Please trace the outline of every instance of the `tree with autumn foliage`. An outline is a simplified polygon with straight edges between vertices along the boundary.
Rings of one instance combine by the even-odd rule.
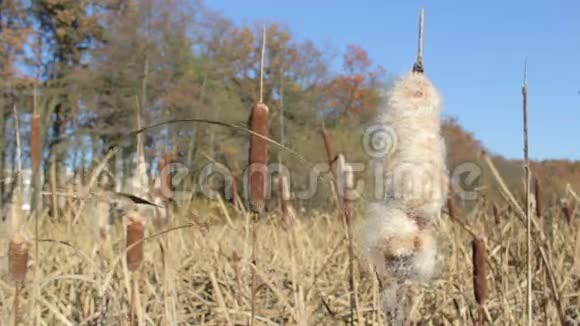
[[[12,116],[13,108],[17,103],[22,101],[20,94],[22,89],[27,87],[31,80],[22,73],[19,67],[24,61],[24,52],[27,40],[32,31],[27,14],[24,1],[18,0],[5,0],[0,2],[0,117],[0,176],[4,177],[4,173],[6,165],[6,161],[10,158],[7,154],[7,150],[6,136],[9,131],[10,116]],[[1,207],[7,194],[6,186],[4,182],[0,182],[0,205]]]
[[[380,90],[384,83],[386,73],[381,65],[375,66],[365,50],[359,46],[355,45],[349,45],[343,57],[342,72],[331,81],[330,88],[331,99],[329,105],[332,110],[332,114],[340,117],[351,116],[355,116],[357,121],[366,121],[375,114],[377,106],[380,100]]]

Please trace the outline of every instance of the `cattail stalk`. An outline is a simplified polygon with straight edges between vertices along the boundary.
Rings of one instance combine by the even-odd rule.
[[[41,122],[40,115],[36,113],[33,113],[31,120],[30,148],[32,172],[33,190],[33,205],[36,217],[38,219],[42,213],[41,180],[40,166],[42,157],[41,136]]]
[[[488,291],[487,280],[487,273],[488,269],[487,264],[487,254],[484,239],[480,238],[476,238],[472,240],[472,248],[473,254],[472,258],[473,266],[473,279],[474,293],[476,300],[480,307],[479,325],[482,325],[484,308],[487,298]]]
[[[144,254],[144,248],[143,244],[144,234],[144,220],[136,212],[131,211],[127,214],[126,239],[126,246],[127,250],[126,257],[127,268],[131,272],[132,284],[131,289],[130,316],[130,324],[134,325],[135,318],[138,300],[138,283],[134,272],[137,272],[142,263]]]
[[[522,87],[522,100],[523,122],[524,160],[524,168],[526,180],[525,181],[525,192],[526,190],[525,199],[526,207],[525,211],[526,215],[526,237],[527,259],[527,289],[526,293],[527,297],[527,322],[528,326],[532,325],[532,266],[532,253],[531,228],[531,220],[532,218],[530,212],[530,181],[531,177],[528,150],[528,119],[527,96],[528,93],[527,88],[526,72],[527,74],[526,66],[524,66],[524,79]]]
[[[257,213],[263,212],[265,205],[267,174],[267,168],[269,152],[269,142],[263,137],[269,137],[269,108],[264,103],[264,86],[263,82],[264,72],[264,65],[266,42],[266,29],[264,25],[263,31],[260,64],[259,102],[252,108],[250,119],[250,129],[253,133],[250,135],[249,172],[250,204],[250,209]]]
[[[33,113],[31,119],[30,149],[32,172],[32,180],[33,196],[32,201],[34,212],[34,229],[35,239],[34,258],[38,265],[40,261],[39,248],[39,223],[43,209],[41,192],[42,190],[40,165],[41,165],[42,154],[41,135],[42,127],[41,118],[37,111],[37,85],[35,82],[34,89],[34,96]],[[34,296],[37,297],[40,290],[38,285],[35,285],[34,290]],[[34,278],[37,280],[39,276],[39,269],[35,267],[35,274]],[[35,318],[39,315],[38,306],[36,306]]]
[[[256,252],[257,248],[257,240],[256,227],[254,222],[252,222],[252,227],[251,234],[252,238],[251,257],[252,270],[251,273],[251,307],[250,326],[255,326],[256,314],[257,279],[256,275],[257,261],[256,255],[257,256]]]

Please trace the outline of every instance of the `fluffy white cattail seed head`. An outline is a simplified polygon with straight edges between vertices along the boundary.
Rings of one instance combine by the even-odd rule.
[[[400,279],[412,279],[425,280],[431,276],[435,265],[436,245],[429,230],[420,228],[416,221],[412,219],[403,211],[396,207],[380,203],[370,203],[367,209],[366,218],[359,231],[360,242],[363,256],[367,257],[368,261],[380,275],[389,274]]]
[[[380,110],[378,123],[386,125],[394,131],[397,142],[392,151],[384,160],[385,170],[387,177],[385,184],[385,200],[398,202],[400,206],[418,211],[427,218],[436,218],[447,197],[448,183],[447,171],[445,161],[446,153],[444,140],[441,136],[440,119],[440,98],[434,86],[424,74],[409,73],[396,83],[388,93],[386,103]]]
[[[445,144],[441,134],[440,119],[441,99],[432,83],[423,73],[408,73],[395,83],[388,93],[385,104],[380,108],[377,123],[390,129],[396,135],[396,142],[391,150],[383,159],[385,177],[383,202],[369,204],[366,219],[360,230],[361,246],[364,254],[378,273],[394,276],[401,280],[413,279],[418,280],[427,280],[434,271],[437,249],[432,234],[432,227],[438,219],[442,208],[447,199],[448,185]]]

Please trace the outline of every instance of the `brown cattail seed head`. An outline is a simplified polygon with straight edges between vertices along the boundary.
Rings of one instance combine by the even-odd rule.
[[[142,218],[134,211],[130,211],[127,215],[126,240],[127,240],[126,245],[128,249],[126,258],[127,260],[127,265],[128,269],[132,272],[138,269],[141,264],[143,260],[144,250],[143,240],[144,236],[144,222]]]
[[[492,207],[494,219],[496,225],[499,225],[501,223],[499,210],[496,204],[493,204],[493,207]]]
[[[474,292],[475,297],[478,304],[483,305],[485,304],[487,297],[487,256],[485,243],[484,239],[480,238],[475,238],[472,241],[473,258],[472,256],[473,264],[473,270]]]
[[[541,185],[539,179],[535,178],[534,191],[535,200],[536,206],[536,216],[541,218],[543,210],[542,196]]]
[[[26,241],[21,235],[17,234],[11,241],[9,245],[9,272],[11,277],[14,282],[19,283],[23,283],[27,272],[28,257],[28,253],[29,245]]]
[[[250,208],[255,212],[261,213],[264,210],[265,202],[267,175],[267,169],[269,148],[269,144],[267,140],[259,136],[269,137],[269,109],[264,103],[258,103],[252,109],[250,120],[250,128],[253,133],[250,137],[249,160],[249,182]]]
[[[566,199],[562,199],[560,203],[561,207],[562,214],[563,214],[568,224],[570,224],[572,220],[572,212],[570,209],[570,207],[567,200]]]

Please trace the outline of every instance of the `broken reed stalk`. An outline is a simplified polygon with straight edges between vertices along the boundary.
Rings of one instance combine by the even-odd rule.
[[[531,224],[530,203],[530,181],[531,177],[529,161],[528,142],[528,119],[527,96],[528,92],[527,87],[527,68],[524,64],[524,78],[522,88],[522,100],[523,122],[524,160],[524,168],[526,180],[525,181],[525,190],[526,192],[525,197],[526,207],[525,211],[526,217],[526,237],[527,259],[527,285],[526,289],[527,301],[527,325],[532,326],[532,257]]]
[[[237,183],[238,179],[239,173],[231,171],[230,173],[231,181],[232,202],[237,210],[240,211],[242,210],[242,205],[239,196],[239,192]]]
[[[448,215],[452,220],[456,220],[456,207],[453,195],[454,194],[450,191],[448,195],[447,202]]]
[[[10,277],[14,283],[15,288],[13,308],[14,318],[14,325],[18,325],[19,319],[19,310],[20,290],[24,283],[28,268],[27,264],[28,264],[29,255],[28,251],[29,247],[24,237],[17,233],[13,238],[9,244],[9,249],[8,253],[9,261],[9,273]]]
[[[294,209],[291,202],[290,203],[291,197],[291,193],[289,181],[287,176],[282,175],[280,179],[280,184],[279,182],[282,204],[282,209],[286,223],[287,225],[291,225],[296,217]]]
[[[232,255],[233,271],[234,269],[235,279],[237,287],[235,295],[236,300],[239,305],[241,302],[242,286],[241,277],[240,266],[241,258],[237,252],[238,251],[234,250]]]
[[[474,238],[472,241],[472,248],[473,254],[472,258],[473,268],[473,279],[474,295],[480,307],[479,318],[478,324],[483,325],[484,308],[487,298],[488,289],[487,282],[487,256],[485,242],[483,238]]]
[[[538,218],[542,216],[543,208],[543,198],[542,193],[541,184],[538,178],[535,178],[534,183],[534,195],[536,206],[536,215]]]
[[[138,284],[135,277],[134,272],[137,272],[142,263],[144,254],[144,246],[143,242],[144,236],[144,220],[136,212],[130,211],[127,215],[126,238],[126,246],[127,250],[126,257],[127,267],[131,274],[131,278],[133,279],[131,291],[130,314],[130,325],[134,325],[136,311]]]
[[[161,159],[159,163],[159,176],[161,195],[165,198],[170,198],[172,194],[171,183],[171,164],[175,159],[174,153],[169,152],[164,155]]]

